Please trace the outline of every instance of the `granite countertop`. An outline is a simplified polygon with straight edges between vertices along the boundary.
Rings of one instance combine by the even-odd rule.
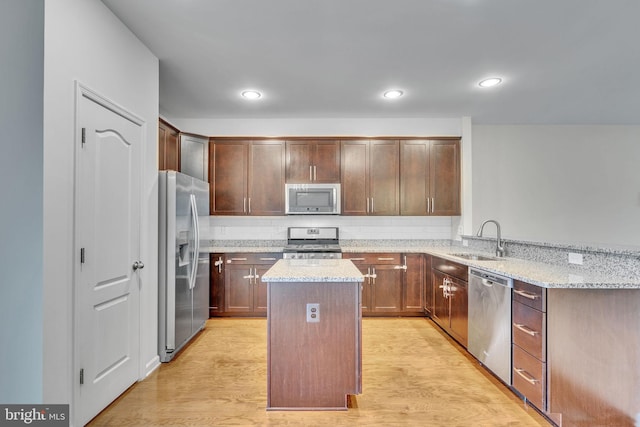
[[[350,260],[342,259],[317,259],[312,260],[308,259],[283,259],[276,262],[261,278],[262,282],[363,282],[364,277],[355,265]]]
[[[506,257],[488,261],[476,261],[459,257],[452,254],[469,253],[492,257],[494,254],[471,251],[464,247],[447,245],[430,246],[401,241],[391,244],[387,242],[369,241],[361,245],[356,241],[352,241],[347,244],[341,243],[342,253],[348,253],[367,252],[372,253],[423,253],[444,258],[461,264],[480,269],[547,288],[604,289],[640,289],[640,276],[639,272],[617,271],[595,272],[572,265],[562,266],[516,258]],[[284,246],[272,245],[255,245],[250,243],[245,246],[240,245],[226,246],[213,246],[203,248],[211,252],[281,252]],[[310,268],[300,277],[309,280],[308,275],[319,274]],[[331,271],[323,266],[322,275],[340,274]],[[281,281],[291,281],[291,278],[286,280],[282,277]]]
[[[464,259],[442,251],[430,251],[431,254],[476,268],[530,283],[545,288],[608,289],[640,289],[640,277],[632,278],[594,272],[569,266],[560,266],[508,257],[487,261],[477,261]],[[463,251],[456,250],[455,254]]]
[[[617,274],[610,274],[598,273],[572,266],[560,266],[516,258],[504,257],[489,261],[479,261],[466,259],[452,254],[466,253],[480,255],[495,258],[493,254],[470,251],[460,247],[432,247],[428,246],[418,247],[402,247],[394,246],[378,246],[374,248],[363,246],[342,247],[343,253],[368,252],[389,252],[422,253],[441,257],[465,265],[526,282],[546,288],[582,288],[605,289],[640,289],[640,276],[627,277]]]

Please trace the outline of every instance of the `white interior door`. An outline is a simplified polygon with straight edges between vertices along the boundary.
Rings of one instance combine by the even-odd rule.
[[[83,94],[78,99],[78,130],[84,142],[78,140],[76,186],[76,243],[77,253],[75,288],[75,365],[77,375],[74,410],[76,425],[83,425],[97,414],[138,379],[140,331],[139,304],[140,269],[134,269],[133,264],[139,261],[140,245],[141,153],[143,134],[141,125],[136,123],[122,111],[96,97]]]

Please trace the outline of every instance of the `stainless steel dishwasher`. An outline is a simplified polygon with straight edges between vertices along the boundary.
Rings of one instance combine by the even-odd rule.
[[[484,365],[507,384],[512,385],[511,368],[511,333],[512,293],[513,283],[512,279],[474,268],[469,268],[468,299],[468,351],[473,355]]]

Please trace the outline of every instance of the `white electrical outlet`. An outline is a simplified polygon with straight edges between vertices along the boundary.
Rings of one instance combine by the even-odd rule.
[[[306,306],[306,321],[309,323],[316,323],[320,322],[320,320],[319,303],[307,303]]]
[[[568,261],[570,264],[583,265],[583,255],[578,253],[568,253]]]

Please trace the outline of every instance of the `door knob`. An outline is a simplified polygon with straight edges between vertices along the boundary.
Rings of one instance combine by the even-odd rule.
[[[139,269],[143,269],[144,267],[144,263],[140,261],[135,261],[132,267],[134,271],[138,270]]]

